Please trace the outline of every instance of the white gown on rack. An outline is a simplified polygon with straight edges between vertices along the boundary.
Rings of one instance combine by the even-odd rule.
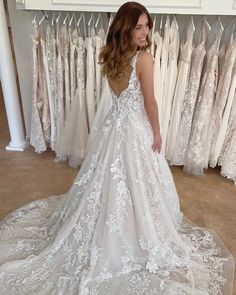
[[[175,17],[174,17],[169,30],[169,35],[168,58],[168,65],[166,73],[166,77],[164,87],[164,94],[162,106],[162,135],[161,133],[162,139],[162,150],[165,155],[166,142],[170,120],[172,104],[176,83],[178,71],[177,62],[179,50],[179,35],[178,26]],[[157,79],[158,81],[158,76]]]
[[[214,38],[212,43],[210,47],[207,51],[206,58],[206,65],[201,82],[198,96],[198,100],[196,105],[188,147],[184,169],[186,172],[198,175],[202,175],[204,171],[208,166],[210,147],[208,139],[210,121],[217,85],[217,77],[219,46],[221,38],[222,33],[222,29],[221,25],[218,20],[218,23],[213,26],[211,30],[208,34],[208,38],[210,38],[210,33],[213,33]]]
[[[45,141],[49,146],[51,139],[51,119],[50,115],[49,96],[48,88],[49,80],[49,76],[47,64],[46,45],[46,39],[41,26],[39,26],[39,45],[40,43],[39,50],[39,61],[40,59],[38,71],[39,69],[39,87],[41,90],[42,98],[43,102],[42,113],[42,124]]]
[[[94,38],[95,50],[95,92],[95,104],[96,110],[101,96],[102,84],[102,69],[100,64],[99,63],[99,57],[100,51],[103,45],[104,45],[105,37],[105,32],[103,28],[100,28],[97,34]]]
[[[50,113],[51,131],[50,146],[52,150],[55,150],[56,136],[56,111],[55,113],[56,107],[56,53],[56,44],[55,27],[48,24],[47,23],[46,32],[46,44],[45,42],[46,56],[45,55],[44,58],[45,68],[47,69],[46,74],[47,72],[46,78],[48,94]]]
[[[231,179],[236,180],[235,169],[236,158],[235,157],[235,141],[236,119],[236,91],[234,88],[234,92],[232,105],[228,121],[226,133],[221,151],[218,162],[222,169],[221,172],[222,175]]]
[[[95,105],[95,73],[94,52],[94,41],[95,33],[94,28],[92,28],[90,34],[90,36],[86,38],[85,43],[87,51],[86,64],[86,74],[87,72],[86,79],[86,94],[87,114],[87,123],[90,131],[95,115],[95,110],[96,112]]]
[[[57,50],[56,69],[57,73],[56,78],[56,83],[57,87],[56,92],[57,93],[56,98],[56,142],[57,142],[59,138],[64,127],[65,119],[65,115],[64,90],[64,83],[65,75],[64,75],[62,58],[63,52],[63,45],[64,41],[63,34],[60,27],[59,22],[56,22],[56,44]]]
[[[31,121],[30,144],[34,147],[36,152],[40,153],[46,150],[47,148],[44,136],[42,124],[41,119],[42,115],[42,111],[43,101],[42,93],[39,88],[39,84],[38,84],[40,79],[39,74],[42,72],[39,72],[40,63],[40,59],[39,57],[40,53],[39,46],[39,35],[38,26],[34,20],[32,24],[32,53],[33,65],[33,69],[32,102]]]
[[[162,130],[162,123],[164,114],[163,111],[164,111],[163,106],[165,98],[165,90],[167,89],[165,83],[168,83],[167,75],[168,61],[169,44],[169,40],[170,36],[169,37],[170,23],[170,19],[169,15],[167,15],[164,30],[164,35],[162,43],[161,56],[161,64],[160,83],[160,92],[158,96],[160,98],[158,103],[159,113],[159,118],[161,130]]]
[[[236,84],[236,61],[232,72],[232,76],[229,93],[227,100],[227,101],[223,115],[222,121],[215,145],[212,148],[209,163],[211,167],[215,167],[217,165],[219,158],[224,142],[226,136],[227,128],[229,123],[231,111],[235,96]]]
[[[180,61],[178,67],[178,75],[174,94],[172,108],[171,112],[170,123],[168,131],[166,147],[166,157],[173,165],[172,161],[177,139],[177,134],[179,127],[183,106],[183,103],[188,84],[191,62],[191,58],[193,47],[193,37],[195,28],[193,22],[191,21],[187,29],[185,43],[181,43],[180,54]]]
[[[224,151],[223,157],[221,163],[221,175],[230,179],[233,180],[235,185],[236,185],[236,127],[234,126],[235,127],[231,129],[231,137],[230,137],[227,145]],[[233,120],[236,121],[236,112],[234,112],[234,116]],[[236,102],[236,91],[235,93],[234,99]]]
[[[200,25],[200,39],[198,45],[193,49],[190,74],[189,80],[183,103],[183,107],[181,117],[177,134],[175,147],[171,163],[175,165],[184,165],[185,163],[186,156],[190,134],[192,125],[192,121],[199,88],[204,59],[206,54],[205,45],[206,37],[209,30],[209,25],[205,18]],[[196,33],[199,33],[197,29]]]
[[[0,224],[0,293],[6,295],[29,295],[33,294],[54,295],[110,295],[191,294],[197,295],[214,294],[231,294],[233,271],[233,259],[215,234],[210,231],[190,224],[183,217],[179,207],[179,200],[169,168],[164,156],[152,151],[153,133],[144,106],[144,99],[135,69],[137,54],[132,61],[133,68],[128,87],[118,96],[111,94],[113,103],[95,136],[91,141],[87,156],[70,190],[60,197],[52,197],[30,203],[7,216]]]
[[[69,115],[65,123],[65,126],[61,133],[56,145],[56,154],[57,156],[56,161],[61,161],[68,159],[69,161],[69,165],[76,168],[81,164],[85,157],[86,153],[86,149],[88,138],[88,129],[86,117],[85,92],[85,81],[84,70],[85,66],[84,61],[85,45],[82,37],[80,36],[74,31],[73,35],[75,46],[76,53],[77,58],[74,60],[76,72],[75,78],[77,86],[72,99],[71,104]]]
[[[231,42],[225,54],[225,57],[222,72],[220,76],[215,100],[210,123],[208,141],[209,139],[211,147],[210,154],[210,158],[215,148],[217,140],[220,130],[224,113],[228,98],[230,89],[232,73],[233,73],[233,67],[235,63],[236,53],[236,40],[233,41],[233,38],[232,38]],[[233,37],[233,33],[232,36]]]
[[[64,23],[61,25],[60,32],[62,56],[62,61],[64,77],[64,102],[65,112],[64,111],[65,118],[65,122],[69,116],[71,106],[70,87],[70,78],[69,59],[69,36],[67,27],[66,23]]]
[[[154,65],[154,93],[155,97],[158,107],[158,112],[160,124],[160,128],[162,131],[161,120],[161,108],[162,104],[161,89],[161,78],[160,80],[161,74],[161,59],[162,45],[163,41],[159,31],[156,31],[153,36],[156,48],[155,52]]]

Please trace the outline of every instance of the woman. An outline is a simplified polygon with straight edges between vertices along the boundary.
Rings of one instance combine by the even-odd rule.
[[[149,13],[142,5],[135,2],[129,2],[121,6],[109,30],[106,44],[101,53],[100,59],[109,83],[113,104],[105,118],[97,135],[90,143],[90,148],[76,179],[68,193],[60,197],[53,197],[31,203],[8,216],[1,224],[0,261],[0,294],[9,294],[64,294],[68,295],[87,294],[98,294],[102,295],[125,294],[230,294],[232,276],[233,260],[219,240],[208,231],[192,226],[184,220],[180,211],[178,198],[170,171],[162,154],[157,109],[153,93],[153,64],[151,56],[146,50],[150,44],[148,34],[153,25]]]

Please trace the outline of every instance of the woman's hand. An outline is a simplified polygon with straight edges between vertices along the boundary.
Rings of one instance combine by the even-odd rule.
[[[154,152],[157,150],[159,154],[161,150],[162,141],[160,133],[157,134],[154,134],[153,137],[153,143],[152,148]]]

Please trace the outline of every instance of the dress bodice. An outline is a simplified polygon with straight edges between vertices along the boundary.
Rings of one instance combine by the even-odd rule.
[[[139,110],[143,109],[144,105],[144,101],[143,94],[141,88],[140,82],[136,74],[136,64],[139,52],[139,50],[133,58],[131,62],[132,69],[128,85],[120,94],[121,95],[116,95],[110,86],[109,86],[112,97],[113,104],[112,106],[113,112],[125,115],[126,114],[130,114]]]

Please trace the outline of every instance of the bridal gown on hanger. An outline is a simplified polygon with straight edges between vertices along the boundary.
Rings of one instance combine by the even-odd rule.
[[[62,62],[63,48],[64,40],[59,21],[56,21],[56,42],[57,52],[56,69],[57,73],[56,78],[57,91],[56,102],[56,142],[57,142],[59,138],[64,127],[65,119],[65,113],[64,92],[65,94],[64,87],[65,89],[63,80],[64,81],[65,77],[63,69],[63,60]]]
[[[39,79],[41,79],[39,76],[41,72],[39,70],[40,65],[40,61],[39,54],[40,56],[39,42],[39,33],[38,26],[35,20],[33,20],[32,25],[32,48],[33,70],[33,74],[32,97],[32,104],[31,123],[30,140],[30,144],[34,147],[36,152],[39,153],[46,151],[47,148],[44,136],[43,129],[41,121],[43,101],[42,93],[39,87]]]
[[[224,142],[226,136],[227,128],[229,123],[231,111],[232,106],[234,101],[236,86],[236,60],[232,71],[232,77],[228,96],[225,108],[223,115],[222,121],[218,135],[216,141],[215,146],[212,147],[212,149],[209,163],[211,167],[215,167],[217,165],[219,158]]]
[[[84,41],[82,37],[78,35],[76,27],[73,31],[73,45],[76,52],[76,59],[74,54],[73,59],[75,65],[75,80],[72,86],[74,90],[72,97],[70,110],[69,115],[65,123],[64,129],[63,129],[56,145],[56,154],[57,156],[56,161],[63,161],[67,159],[69,160],[69,165],[72,167],[77,168],[82,162],[85,157],[86,152],[86,148],[88,137],[88,129],[86,117],[85,98],[85,74],[84,76],[85,60],[84,56],[85,54],[85,46]]]
[[[99,63],[99,57],[100,51],[102,47],[104,44],[105,36],[105,32],[103,28],[100,28],[94,38],[95,52],[95,103],[96,109],[97,109],[101,95],[102,85],[102,68],[100,64]]]
[[[233,73],[233,68],[235,63],[236,55],[236,39],[233,41],[233,33],[227,50],[225,54],[225,57],[222,72],[220,76],[215,100],[211,118],[208,140],[210,141],[211,148],[210,153],[210,157],[211,159],[211,154],[214,150],[216,145],[217,138],[221,127],[222,122],[223,114],[225,110],[230,89],[231,82],[231,78]]]
[[[197,44],[197,46],[193,49],[190,74],[188,85],[185,95],[183,103],[183,108],[180,121],[176,139],[176,143],[174,151],[172,160],[172,164],[177,165],[184,165],[185,163],[186,156],[188,145],[191,129],[193,116],[199,88],[201,76],[204,60],[206,54],[205,45],[207,34],[210,28],[208,23],[205,17],[200,24],[200,34],[196,29],[196,33],[200,35],[200,39]]]
[[[171,112],[171,114],[166,143],[166,157],[170,162],[170,164],[173,164],[172,161],[177,139],[177,134],[181,118],[181,115],[183,106],[183,102],[187,88],[189,79],[190,68],[191,64],[191,58],[193,47],[193,36],[195,29],[192,18],[187,29],[185,43],[182,43],[180,47],[180,61],[178,67],[178,74],[174,94]]]
[[[236,185],[236,128],[234,123],[234,128],[231,129],[231,136],[228,141],[226,148],[225,148],[223,157],[221,161],[221,175],[230,179],[234,181],[235,187]],[[234,115],[233,119],[235,123],[236,120],[236,112],[234,109]],[[234,99],[236,102],[236,91],[235,93]]]
[[[210,147],[208,139],[209,132],[209,128],[214,101],[217,84],[218,63],[219,46],[223,29],[220,20],[218,20],[211,29],[208,34],[208,43],[210,44],[210,48],[207,50],[206,57],[206,65],[201,82],[196,106],[193,121],[189,142],[184,169],[187,172],[198,175],[203,175],[204,169],[208,166]],[[211,39],[213,34],[213,41],[209,39]]]
[[[163,40],[161,36],[159,31],[156,31],[153,35],[153,39],[155,43],[156,48],[155,52],[154,65],[154,93],[155,97],[158,107],[158,113],[160,124],[160,129],[162,132],[161,120],[162,116],[161,109],[162,104],[161,89],[161,78],[160,80],[161,74],[161,56]]]
[[[227,128],[224,140],[218,162],[221,167],[222,167],[221,174],[224,176],[234,180],[235,184],[236,182],[235,159],[235,146],[236,114],[236,91],[234,88],[233,93],[233,100],[232,104],[228,121]]]
[[[166,89],[165,84],[167,81],[167,74],[168,60],[169,44],[169,40],[170,18],[168,14],[166,17],[166,20],[164,28],[164,36],[162,41],[161,58],[161,66],[160,71],[161,69],[160,76],[160,94],[158,95],[160,98],[158,102],[159,114],[159,116],[160,128],[162,132],[162,123],[164,114],[163,111],[163,106],[165,98],[165,92],[164,92]]]
[[[95,115],[95,110],[96,112],[95,105],[95,74],[94,53],[94,43],[95,31],[94,27],[90,28],[89,26],[89,35],[90,36],[86,37],[85,44],[87,52],[86,61],[86,94],[87,114],[87,123],[90,131]]]
[[[172,21],[171,25],[169,29],[169,36],[168,59],[168,64],[166,73],[166,77],[165,81],[168,82],[164,84],[164,94],[162,106],[162,148],[163,153],[165,154],[165,150],[166,142],[171,114],[172,102],[175,89],[178,71],[177,62],[179,50],[179,34],[177,22],[175,16]],[[158,81],[158,76],[157,79]]]
[[[152,151],[153,136],[152,129],[144,107],[144,99],[136,72],[137,53],[131,61],[132,70],[128,86],[119,96],[111,90],[110,97],[112,105],[97,131],[97,135],[90,141],[88,153],[70,190],[62,196],[55,196],[30,203],[8,215],[0,224],[0,294],[9,295],[43,295],[92,295],[179,294],[192,294],[197,295],[214,294],[231,294],[233,275],[233,259],[215,233],[191,224],[184,219],[180,210],[178,197],[171,173],[163,154]]]

